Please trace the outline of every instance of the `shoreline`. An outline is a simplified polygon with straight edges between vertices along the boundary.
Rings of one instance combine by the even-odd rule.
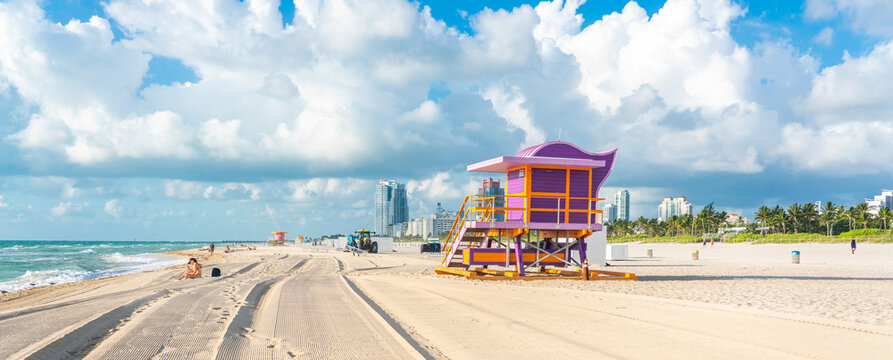
[[[101,275],[97,277],[84,279],[32,286],[16,290],[0,292],[0,304],[6,301],[17,299],[35,293],[50,291],[67,287],[77,286],[82,283],[87,284],[94,282],[98,282],[110,279],[120,278],[142,273],[163,270],[170,270],[183,266],[180,264],[167,264],[174,261],[179,261],[193,257],[204,259],[209,258],[206,256],[202,256],[203,251],[199,248],[183,250],[136,254],[129,256],[147,256],[166,257],[170,260],[159,260],[163,263],[156,267],[151,266],[144,268],[135,268],[128,270],[127,266],[116,268],[103,269],[102,271],[111,271],[120,270],[123,272],[107,275]],[[218,259],[218,254],[215,253],[214,257]],[[203,255],[207,255],[206,251]],[[153,265],[149,263],[145,265]]]
[[[213,256],[209,256],[208,252],[202,250],[203,248],[188,249],[173,251],[167,251],[159,253],[151,253],[137,254],[139,255],[162,256],[176,258],[184,262],[183,263],[143,269],[136,269],[127,272],[93,278],[36,286],[10,291],[0,293],[0,311],[4,302],[13,300],[34,294],[70,287],[76,287],[85,284],[100,283],[108,280],[126,277],[148,272],[165,271],[182,268],[188,259],[194,257],[201,262],[210,261],[212,264],[226,261],[226,255],[222,250],[216,251]],[[106,270],[113,270],[113,268]]]

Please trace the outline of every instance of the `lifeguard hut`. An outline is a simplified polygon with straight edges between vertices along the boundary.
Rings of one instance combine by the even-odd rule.
[[[285,243],[286,239],[285,234],[287,234],[287,232],[273,232],[274,236],[274,238],[273,239],[269,239],[268,242],[270,245],[279,246],[283,246]]]
[[[480,279],[521,279],[525,280],[565,278],[608,279],[636,279],[634,274],[593,270],[583,273],[589,259],[604,259],[605,247],[587,249],[586,238],[603,230],[602,211],[597,209],[598,191],[613,168],[617,149],[593,154],[569,142],[551,141],[524,149],[514,156],[502,156],[470,165],[466,171],[477,172],[506,173],[506,195],[470,195],[466,196],[442,250],[444,254],[441,266],[435,268],[437,274],[451,274]]]

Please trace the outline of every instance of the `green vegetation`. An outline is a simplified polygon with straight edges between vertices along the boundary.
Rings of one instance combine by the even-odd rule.
[[[785,208],[777,205],[773,207],[761,206],[754,216],[756,222],[749,224],[730,224],[726,213],[717,211],[710,205],[695,215],[674,216],[660,223],[657,219],[640,217],[634,221],[619,220],[606,224],[609,243],[628,242],[636,241],[649,243],[662,242],[684,243],[699,242],[703,239],[720,239],[724,242],[783,243],[815,242],[822,243],[833,243],[848,242],[854,237],[860,242],[877,242],[882,243],[893,242],[893,232],[888,225],[893,218],[893,211],[882,207],[876,216],[868,212],[868,206],[864,203],[848,208],[827,202],[820,209],[811,203],[802,204],[795,203]],[[728,230],[733,227],[744,228],[744,234],[728,235]]]
[[[635,235],[625,235],[617,237],[611,237],[606,240],[609,243],[642,242],[643,243],[697,243],[702,241],[702,238],[698,237],[685,235],[675,236],[649,237],[644,234],[639,234]]]

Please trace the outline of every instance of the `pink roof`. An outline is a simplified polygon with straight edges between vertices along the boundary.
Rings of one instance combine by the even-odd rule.
[[[472,172],[506,172],[510,169],[528,165],[553,166],[583,168],[599,168],[605,166],[605,161],[601,160],[575,159],[569,159],[549,157],[523,157],[502,156],[473,164],[467,166],[467,171]]]
[[[509,169],[527,165],[551,166],[585,168],[602,168],[606,166],[606,161],[598,158],[603,158],[608,154],[612,160],[616,149],[601,153],[593,153],[586,151],[571,143],[559,141],[551,141],[545,143],[526,148],[513,156],[503,156],[476,163],[468,166],[466,171],[487,172],[505,172]]]

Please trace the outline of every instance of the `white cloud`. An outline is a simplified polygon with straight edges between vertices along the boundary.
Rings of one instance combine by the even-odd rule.
[[[115,218],[120,218],[123,211],[123,206],[120,205],[119,199],[112,199],[105,203],[104,209],[107,214]]]
[[[4,197],[2,196],[0,196],[0,209],[4,210],[10,208],[10,205],[6,202],[4,201]]]
[[[214,157],[225,159],[236,159],[240,158],[242,154],[250,151],[248,142],[239,136],[239,131],[241,124],[241,120],[234,120],[223,122],[216,118],[208,121],[203,124],[200,131],[200,139],[203,146],[207,148]]]
[[[203,194],[205,189],[201,184],[197,182],[178,180],[164,180],[165,195],[170,198],[175,198],[185,200],[195,198]]]
[[[545,141],[545,134],[535,126],[534,122],[529,113],[523,106],[526,100],[517,87],[509,89],[503,89],[494,85],[482,93],[483,97],[492,103],[494,112],[506,120],[509,130],[520,129],[525,132],[525,139],[519,148],[523,148],[541,143]]]
[[[0,3],[0,49],[0,88],[14,89],[32,111],[6,140],[27,158],[25,165],[42,174],[64,175],[68,172],[163,177],[163,196],[176,200],[207,199],[240,201],[287,200],[286,207],[274,207],[283,218],[313,219],[293,209],[322,204],[368,211],[374,181],[382,173],[405,178],[415,205],[457,199],[475,190],[477,183],[450,170],[556,137],[559,128],[564,138],[595,152],[620,147],[617,171],[655,176],[647,169],[660,165],[681,171],[755,173],[782,163],[813,172],[834,169],[833,159],[850,168],[887,169],[888,155],[883,141],[893,110],[888,101],[893,79],[891,44],[880,44],[871,53],[820,71],[818,61],[783,39],[745,46],[736,42],[728,31],[744,12],[734,1],[670,0],[652,16],[634,2],[582,29],[581,1],[542,2],[509,10],[486,10],[468,17],[473,31],[466,35],[431,17],[431,10],[414,2],[394,0],[345,1],[297,0],[294,24],[283,28],[274,1],[204,3],[175,1],[110,0],[105,13],[121,26],[127,38],[114,40],[108,20],[95,17],[86,22],[51,23],[37,6],[27,2]],[[828,19],[843,11],[845,18],[867,19],[859,28],[869,33],[884,33],[883,4],[860,1],[808,1],[806,11],[814,19]],[[152,55],[177,59],[197,73],[197,82],[141,87]],[[73,180],[60,180],[51,186],[66,200],[85,195]],[[810,144],[853,150],[864,155],[842,160]],[[832,44],[835,33],[828,27],[814,38],[817,44]],[[633,194],[649,204],[666,194]],[[427,98],[435,84],[449,95]],[[297,180],[261,181],[286,173]]]
[[[442,115],[440,107],[433,100],[426,100],[420,104],[419,107],[412,110],[401,115],[400,119],[404,121],[424,123],[432,123],[440,120]]]
[[[846,56],[842,64],[825,68],[813,81],[812,86],[805,98],[797,105],[802,114],[813,117],[820,122],[834,122],[842,120],[871,121],[885,121],[893,117],[893,106],[890,102],[889,94],[893,93],[893,69],[890,65],[893,60],[893,42],[888,42],[877,45],[868,55],[854,58]]]
[[[371,194],[373,190],[371,181],[352,178],[315,178],[307,180],[302,180],[290,181],[286,184],[288,192],[285,198],[290,201],[301,202],[318,201],[322,199],[353,198],[361,194]]]
[[[183,217],[187,215],[187,213],[183,210],[163,210],[161,214],[160,215],[164,217]]]
[[[135,175],[155,175],[154,169],[201,169],[193,164],[214,160],[222,176],[249,167],[259,171],[289,167],[309,176],[340,176],[360,166],[383,168],[398,158],[433,172],[468,160],[467,155],[481,149],[513,149],[541,142],[561,129],[582,139],[612,140],[638,161],[653,159],[647,146],[677,134],[695,142],[670,159],[690,170],[748,172],[761,171],[768,151],[762,134],[779,133],[774,121],[749,121],[774,115],[760,104],[752,78],[763,58],[732,40],[728,25],[744,13],[740,6],[728,1],[670,0],[652,17],[634,2],[581,30],[580,1],[542,2],[534,8],[525,4],[509,11],[486,9],[469,17],[473,35],[463,34],[431,17],[431,9],[401,0],[339,1],[297,1],[295,23],[283,29],[274,1],[222,2],[210,8],[199,2],[116,0],[108,2],[105,12],[121,26],[129,39],[114,41],[108,20],[95,17],[86,23],[52,24],[36,6],[26,3],[0,4],[0,46],[14,50],[0,56],[0,80],[19,91],[25,102],[39,105],[25,128],[8,137],[23,151],[61,169],[68,162],[99,170],[133,160],[133,165],[116,170]],[[196,83],[155,84],[139,90],[151,55],[178,59],[201,77]],[[425,96],[434,83],[444,84],[451,96],[434,102]],[[792,52],[772,53],[794,56],[778,74],[803,73]],[[199,197],[208,189],[179,189],[175,198]],[[678,114],[691,118],[680,127],[665,120]],[[746,129],[728,142],[728,126]],[[700,163],[693,160],[708,151],[714,158]],[[654,131],[640,132],[641,125],[651,125]]]
[[[844,176],[851,174],[892,172],[893,154],[889,139],[893,129],[889,121],[893,114],[893,105],[889,100],[889,94],[893,93],[893,70],[889,65],[893,60],[893,43],[887,42],[878,45],[869,53],[861,57],[846,56],[843,63],[823,69],[814,79],[806,94],[795,101],[795,110],[806,120],[785,125],[783,129],[782,143],[778,146],[777,153],[789,160],[792,168],[822,172],[830,176]]]
[[[265,204],[265,209],[262,214],[262,215],[267,216],[274,219],[278,217],[279,216],[278,212],[267,204],[266,206]]]
[[[406,183],[407,197],[414,199],[422,199],[434,201],[453,199],[458,199],[466,195],[460,185],[452,181],[450,173],[446,172],[439,172],[430,178],[419,180],[411,180]]]
[[[54,216],[58,217],[65,216],[71,216],[83,214],[86,210],[89,204],[85,203],[59,202],[59,204],[51,208],[50,213]]]
[[[219,186],[208,186],[205,190],[203,196],[207,199],[236,200],[259,200],[260,198],[261,189],[257,185],[245,183],[226,183]]]
[[[832,170],[823,172],[828,176],[850,176],[856,174],[872,174],[880,172],[893,172],[893,162],[889,154],[893,154],[893,142],[889,141],[893,135],[893,124],[879,121],[863,122],[848,121],[834,124],[814,127],[795,123],[787,125],[784,129],[784,143],[780,145],[778,151],[789,158],[794,168],[817,171],[822,170]]]
[[[12,218],[12,222],[17,224],[27,222],[30,218],[26,215],[23,213],[19,213],[13,220]]]
[[[680,109],[702,109],[717,111],[734,104],[745,102],[741,92],[746,81],[751,56],[746,48],[738,46],[728,32],[729,21],[743,14],[740,8],[726,1],[712,1],[670,0],[652,18],[634,2],[627,3],[622,12],[607,15],[594,23],[577,35],[559,38],[558,43],[562,50],[573,55],[580,64],[582,75],[580,91],[587,96],[593,107],[602,111],[616,110],[621,105],[621,99],[632,94],[645,83],[654,88],[670,107]]]
[[[833,40],[834,30],[829,27],[825,27],[813,38],[813,42],[825,46],[830,46]]]
[[[84,193],[83,189],[77,186],[77,182],[75,179],[71,178],[55,176],[46,176],[44,177],[32,177],[27,179],[28,185],[31,189],[48,195],[57,196],[67,199],[71,199],[80,196]]]
[[[885,0],[807,0],[805,6],[805,18],[813,20],[830,20],[842,15],[843,23],[855,30],[869,34],[886,36],[893,35],[893,3]]]

